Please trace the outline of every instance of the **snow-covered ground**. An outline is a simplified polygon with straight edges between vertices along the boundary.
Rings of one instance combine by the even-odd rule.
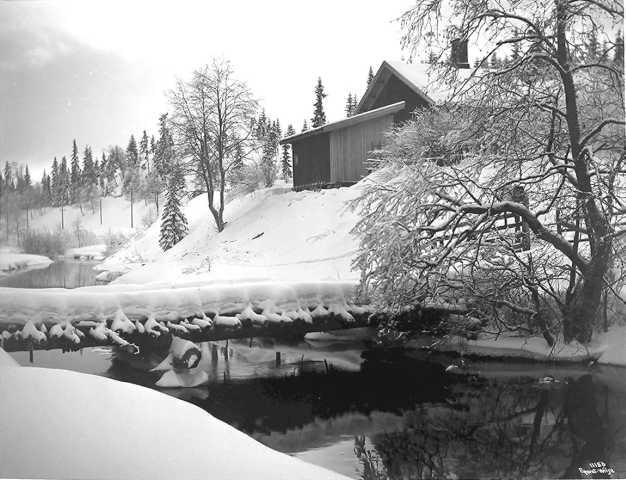
[[[181,478],[188,479],[347,479],[341,475],[270,449],[191,404],[150,389],[97,376],[63,370],[20,367],[0,348],[0,395],[4,401],[0,414],[0,449],[3,459],[0,463],[0,477],[4,478],[165,479]]]
[[[2,247],[0,250],[0,276],[4,273],[16,270],[44,268],[48,266],[53,261],[45,256],[29,254],[19,253],[14,249],[7,247]]]
[[[111,233],[128,236],[144,228],[144,219],[154,220],[156,216],[156,208],[153,202],[135,201],[133,205],[133,228],[130,227],[130,201],[122,197],[104,197],[102,201],[102,223],[100,223],[100,212],[99,205],[96,201],[93,209],[88,205],[81,208],[77,205],[63,207],[63,221],[65,230],[71,233],[78,225],[83,229],[103,238]],[[44,209],[33,211],[28,227],[35,230],[48,230],[53,231],[61,227],[61,207],[49,207]]]
[[[70,258],[78,259],[97,260],[103,260],[105,257],[105,253],[107,249],[107,244],[96,244],[82,247],[71,248],[65,251],[65,257]]]
[[[225,208],[226,229],[218,234],[208,211],[206,195],[201,195],[188,202],[185,211],[189,224],[189,235],[165,254],[158,246],[159,222],[154,224],[117,253],[107,259],[98,268],[105,271],[128,272],[113,283],[142,284],[157,281],[173,284],[202,280],[268,279],[279,280],[357,280],[359,275],[349,267],[359,241],[350,233],[357,220],[357,215],[349,207],[348,203],[359,194],[361,186],[357,185],[349,188],[295,192],[283,185],[254,192],[229,202]]]
[[[550,347],[542,337],[527,337],[508,334],[495,335],[481,334],[478,339],[472,340],[460,337],[454,337],[436,341],[432,346],[435,350],[487,358],[512,358],[522,360],[563,363],[596,361],[600,364],[626,366],[626,325],[615,325],[610,327],[608,332],[596,333],[589,345],[582,345],[575,341],[565,344],[558,338],[554,346]],[[412,346],[420,348],[425,346],[424,340],[408,342]]]

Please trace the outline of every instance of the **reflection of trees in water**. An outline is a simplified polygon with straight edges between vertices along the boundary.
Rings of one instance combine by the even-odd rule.
[[[607,390],[593,383],[591,376],[587,375],[565,385],[552,388],[546,385],[512,382],[484,382],[455,386],[455,401],[437,407],[421,405],[408,415],[404,429],[396,432],[377,435],[373,438],[375,452],[365,448],[363,439],[355,438],[355,453],[363,464],[363,479],[477,478],[514,478],[579,477],[578,467],[586,467],[589,462],[608,461],[610,447],[608,431]]]

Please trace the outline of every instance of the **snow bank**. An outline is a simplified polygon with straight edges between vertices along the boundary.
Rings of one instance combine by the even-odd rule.
[[[226,229],[218,234],[208,210],[206,196],[202,195],[189,201],[184,209],[189,225],[189,234],[178,244],[166,252],[162,252],[158,245],[159,221],[154,224],[117,253],[105,260],[98,269],[125,273],[113,283],[139,284],[166,280],[173,284],[194,280],[202,281],[244,279],[300,280],[304,277],[314,280],[357,280],[359,275],[351,270],[351,262],[359,241],[350,232],[359,217],[347,205],[361,192],[361,184],[350,187],[317,191],[294,192],[282,186],[257,191],[234,199],[225,206]]]
[[[47,257],[39,255],[19,253],[4,251],[0,251],[0,272],[7,272],[16,270],[29,269],[44,268],[51,264],[53,261]]]
[[[84,321],[103,323],[109,320],[111,329],[129,333],[137,327],[128,319],[145,321],[147,326],[149,321],[166,322],[178,322],[190,317],[205,318],[205,314],[213,313],[216,320],[225,319],[237,320],[237,316],[225,317],[221,315],[245,315],[247,307],[260,309],[262,314],[250,319],[254,322],[279,321],[288,321],[298,318],[309,322],[316,309],[324,308],[346,318],[350,316],[347,309],[358,313],[362,308],[351,304],[355,302],[355,286],[353,282],[328,281],[308,282],[248,282],[219,284],[203,284],[178,288],[129,288],[125,286],[107,286],[70,289],[24,289],[0,288],[0,325],[26,325],[29,321],[39,325],[45,322],[49,326],[55,322],[66,330],[66,325]],[[304,309],[313,310],[309,315]]]
[[[626,366],[626,326],[622,325],[618,326],[617,325],[609,328],[608,332],[600,334],[594,341],[604,349],[603,353],[597,362],[603,364],[621,366]]]
[[[494,335],[482,334],[477,340],[469,340],[463,337],[453,337],[437,341],[431,347],[438,351],[449,352],[486,358],[510,358],[524,360],[565,363],[570,362],[583,362],[596,361],[600,364],[607,364],[619,366],[626,366],[626,326],[611,326],[608,332],[596,333],[589,345],[583,345],[575,341],[565,344],[559,339],[551,348],[542,337],[531,337],[515,336],[511,334]],[[423,348],[425,343],[423,339],[409,342],[409,346]]]
[[[95,245],[89,245],[83,247],[71,248],[66,251],[64,256],[68,258],[78,259],[97,260],[103,260],[105,257],[105,253],[107,249],[107,245],[103,244],[97,244]]]
[[[207,479],[342,479],[346,477],[272,450],[215,418],[194,405],[146,388],[105,378],[68,371],[38,368],[1,367],[0,395],[3,399],[3,407],[0,412],[0,448],[3,460],[0,464],[0,477],[19,478],[66,478],[103,479],[122,478],[145,479]]]

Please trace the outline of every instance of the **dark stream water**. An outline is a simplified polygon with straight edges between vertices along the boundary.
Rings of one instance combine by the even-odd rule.
[[[194,388],[161,390],[196,405],[273,448],[357,479],[481,478],[626,478],[626,370],[618,368],[468,361],[467,369],[453,375],[444,368],[455,359],[402,350],[378,350],[364,341],[336,338],[287,344],[258,339],[251,342],[216,342],[218,354],[205,361],[210,385]],[[33,366],[73,369],[155,388],[160,373],[148,371],[163,359],[166,352],[132,356],[107,348],[90,348],[77,352],[35,351]],[[28,352],[12,353],[21,365],[30,366]],[[281,351],[282,360],[279,366],[275,362],[275,351]],[[556,381],[541,381],[548,375]]]
[[[43,269],[36,269],[21,271],[4,276],[0,276],[0,287],[29,288],[74,288],[96,284],[95,278],[98,272],[94,271],[93,268],[98,262],[89,262],[67,259],[65,260],[58,260]]]

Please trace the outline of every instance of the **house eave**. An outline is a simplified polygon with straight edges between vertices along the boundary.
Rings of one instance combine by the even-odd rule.
[[[281,145],[294,143],[304,139],[325,133],[344,128],[370,120],[398,112],[405,108],[406,102],[401,101],[396,103],[365,112],[331,123],[288,137],[284,138],[279,142]]]

